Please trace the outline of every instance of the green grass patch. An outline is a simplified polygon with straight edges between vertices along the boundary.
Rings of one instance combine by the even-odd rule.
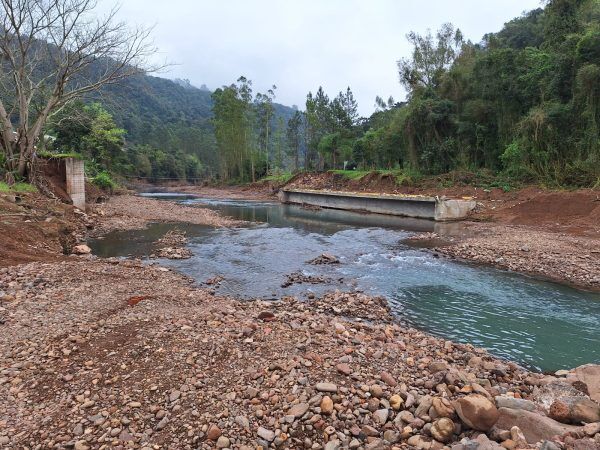
[[[79,154],[74,152],[64,153],[54,153],[46,151],[43,151],[38,153],[38,157],[45,158],[54,158],[59,159],[70,158],[81,159],[84,157],[83,156]]]
[[[351,180],[358,180],[362,178],[372,172],[373,171],[365,170],[331,170],[330,173],[334,173],[335,174],[340,175]]]
[[[284,184],[290,181],[294,175],[292,172],[279,172],[281,173],[276,173],[263,178],[259,181],[265,181]]]
[[[12,186],[9,186],[6,182],[0,182],[0,193],[33,193],[38,191],[36,187],[28,183],[20,182],[16,183]]]

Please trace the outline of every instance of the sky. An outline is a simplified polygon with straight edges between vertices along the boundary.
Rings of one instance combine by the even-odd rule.
[[[396,62],[400,58],[410,56],[411,49],[405,35],[411,31],[424,33],[429,29],[436,31],[441,24],[448,22],[461,29],[467,39],[478,42],[485,33],[500,30],[505,22],[541,5],[539,0],[230,0],[121,0],[117,18],[134,26],[154,26],[152,37],[158,50],[155,56],[157,62],[167,61],[171,66],[157,76],[189,79],[194,86],[207,85],[211,90],[233,83],[241,74],[252,80],[255,92],[263,92],[276,84],[276,102],[288,105],[298,105],[302,110],[307,93],[322,86],[331,98],[350,85],[359,105],[359,112],[365,116],[372,114],[376,95],[403,100],[406,94],[399,83]],[[111,0],[100,0],[99,12],[107,11],[116,4]]]

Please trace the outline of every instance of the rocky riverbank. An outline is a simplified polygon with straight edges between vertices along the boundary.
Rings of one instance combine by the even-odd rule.
[[[92,235],[100,235],[110,231],[119,230],[127,230],[144,228],[150,222],[190,223],[218,227],[227,227],[239,225],[240,222],[220,215],[216,212],[202,207],[182,205],[175,202],[166,201],[126,194],[111,197],[108,202],[94,206],[91,210],[92,216],[95,220],[95,225]]]
[[[586,236],[575,236],[567,234],[534,229],[520,225],[513,225],[466,223],[464,233],[457,237],[425,236],[428,240],[432,240],[435,251],[457,259],[494,266],[502,269],[526,274],[566,284],[583,289],[600,292],[600,239]]]
[[[99,260],[90,255],[49,263],[34,263],[0,269],[0,448],[142,448],[146,449],[249,448],[347,448],[492,449],[496,448],[591,449],[600,446],[600,366],[591,366],[551,376],[531,373],[511,363],[495,359],[481,349],[441,340],[393,322],[385,301],[360,294],[333,293],[304,303],[288,297],[277,302],[245,302],[213,296],[209,290],[196,288],[189,279],[158,266],[146,266],[137,261]]]

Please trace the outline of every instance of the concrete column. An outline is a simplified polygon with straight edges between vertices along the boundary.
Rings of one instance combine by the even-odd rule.
[[[84,164],[83,160],[72,158],[65,158],[66,184],[66,190],[71,198],[73,205],[83,211],[85,211],[85,185]]]

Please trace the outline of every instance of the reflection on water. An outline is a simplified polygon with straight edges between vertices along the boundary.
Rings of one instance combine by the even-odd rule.
[[[194,258],[181,261],[160,261],[200,281],[222,274],[226,279],[219,292],[249,298],[271,298],[283,295],[302,295],[333,289],[358,289],[374,294],[385,295],[401,321],[439,336],[484,347],[496,354],[542,370],[574,367],[584,363],[600,361],[600,296],[562,286],[492,269],[472,266],[435,258],[431,253],[406,246],[401,242],[413,231],[436,231],[440,233],[456,233],[457,224],[438,224],[429,221],[328,210],[309,210],[296,206],[257,202],[198,199],[187,198],[184,203],[200,203],[230,216],[255,223],[242,228],[220,229],[190,225],[176,225],[187,231]],[[154,224],[146,230],[114,233],[91,244],[95,253],[102,256],[148,255],[154,241],[174,225]],[[330,285],[297,285],[281,288],[286,275],[297,271],[333,279]],[[313,266],[305,262],[325,252],[339,256],[341,265]]]

